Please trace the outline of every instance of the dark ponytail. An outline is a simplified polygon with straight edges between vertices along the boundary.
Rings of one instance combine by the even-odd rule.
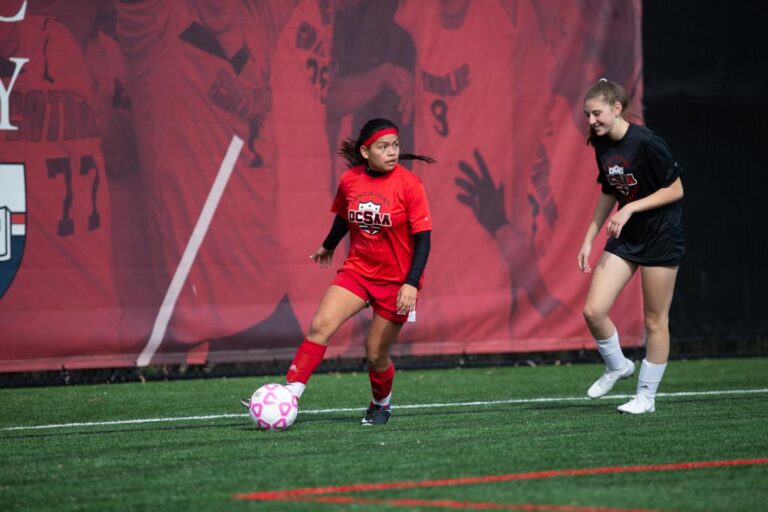
[[[398,130],[397,125],[388,119],[377,118],[370,120],[364,124],[356,140],[349,138],[342,142],[338,154],[346,160],[349,168],[361,165],[366,162],[360,151],[361,147],[366,140],[378,131],[384,129],[393,129]],[[407,153],[401,153],[398,160],[419,160],[428,163],[433,163],[436,161],[430,157],[422,155]]]

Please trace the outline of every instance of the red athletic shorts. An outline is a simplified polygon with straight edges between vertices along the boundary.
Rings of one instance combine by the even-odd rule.
[[[370,304],[376,314],[395,323],[404,324],[407,320],[409,315],[397,315],[397,295],[402,285],[395,283],[372,280],[348,269],[340,269],[331,284],[341,287],[353,293]]]

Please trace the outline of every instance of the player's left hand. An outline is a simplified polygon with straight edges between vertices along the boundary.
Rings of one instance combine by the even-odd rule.
[[[403,284],[398,292],[397,301],[397,314],[402,315],[408,314],[415,309],[416,300],[418,291],[417,288],[409,284]]]
[[[606,226],[606,232],[609,237],[619,238],[623,227],[628,221],[633,213],[629,207],[625,206],[612,216]]]

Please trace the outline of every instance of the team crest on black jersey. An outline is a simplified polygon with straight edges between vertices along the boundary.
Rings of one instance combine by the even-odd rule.
[[[25,172],[23,164],[16,164],[0,163],[0,300],[9,288],[15,276],[20,265],[25,242],[26,228],[26,205]]]
[[[634,174],[625,174],[624,169],[625,168],[618,164],[608,167],[607,180],[610,185],[618,190],[621,194],[625,196],[629,195],[631,188],[637,185],[637,181],[633,175]]]
[[[358,203],[358,210],[348,210],[348,220],[349,222],[358,224],[360,229],[366,233],[371,235],[375,235],[379,233],[382,227],[387,227],[392,225],[390,213],[380,213],[381,205],[371,201]]]

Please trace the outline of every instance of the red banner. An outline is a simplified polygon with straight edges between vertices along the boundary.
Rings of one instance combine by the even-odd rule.
[[[318,269],[308,258],[327,234],[333,219],[330,207],[344,164],[335,151],[371,117],[387,117],[399,124],[404,151],[432,156],[438,163],[413,165],[429,196],[434,225],[432,249],[414,323],[405,326],[393,354],[431,354],[562,350],[594,346],[580,313],[590,279],[576,267],[576,258],[599,191],[593,152],[587,145],[581,95],[602,75],[627,86],[639,114],[641,97],[640,1],[465,0],[461,1],[201,0],[11,1],[0,8],[0,371],[145,365],[149,363],[258,360],[291,357],[335,271]],[[638,282],[631,283],[611,312],[626,345],[642,344],[643,330]],[[349,322],[332,338],[329,355],[356,357],[363,353],[362,333],[370,319],[365,312]],[[595,260],[604,238],[595,241]]]

